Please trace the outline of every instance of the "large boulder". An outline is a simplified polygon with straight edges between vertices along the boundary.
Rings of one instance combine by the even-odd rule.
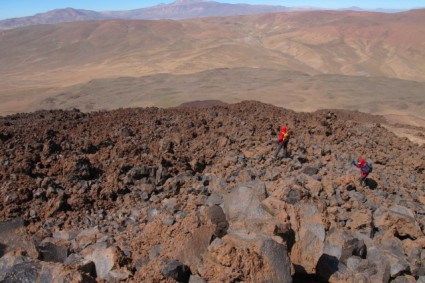
[[[325,228],[322,222],[321,215],[316,206],[312,204],[307,204],[299,206],[298,211],[300,222],[300,228],[297,234],[297,238],[291,252],[291,260],[295,267],[297,273],[306,273],[310,274],[315,273],[317,264],[323,252],[325,237]]]
[[[58,241],[51,238],[48,238],[44,240],[38,246],[38,252],[39,250],[41,260],[45,261],[56,262],[61,262],[63,263],[65,261],[69,254],[69,244],[68,244],[64,241]]]
[[[212,238],[217,237],[221,237],[225,235],[229,226],[221,206],[213,205],[215,206],[205,207],[201,210],[201,225],[193,230],[190,234],[186,235],[185,239],[178,254],[177,258],[182,262],[188,265],[193,272],[197,272],[198,266],[202,264],[202,258],[210,243]]]
[[[423,234],[419,225],[415,219],[414,213],[409,209],[402,206],[398,205],[390,208],[381,207],[376,210],[373,215],[374,221],[373,219],[374,226],[378,228],[383,231],[387,231],[391,228],[394,228],[399,236],[404,237],[409,237],[414,239],[422,237],[425,234]]]
[[[23,273],[27,273],[28,278],[33,278],[31,277],[37,275],[40,268],[40,264],[35,264],[27,265],[24,263],[30,263],[31,261],[32,260],[28,257],[22,256],[16,256],[11,253],[8,254],[0,258],[0,281],[5,279],[6,275],[8,274],[12,274],[13,272],[13,268],[19,265],[23,267],[22,270]],[[17,268],[14,269],[17,270]]]
[[[356,256],[361,259],[366,257],[366,247],[363,241],[356,238],[348,232],[343,230],[339,230],[333,227],[329,232],[326,238],[325,245],[323,249],[323,253],[318,262],[316,269],[316,273],[322,280],[331,282],[339,280],[341,278],[352,276],[352,272],[347,267],[347,260],[353,256]]]
[[[97,239],[102,238],[103,234],[99,231],[99,229],[96,225],[95,227],[89,228],[81,231],[75,236],[75,240],[73,241],[72,242],[72,249],[78,251],[85,248],[90,245],[95,243]]]
[[[60,282],[79,283],[93,283],[96,281],[92,277],[79,271],[69,270],[62,265],[57,263],[37,262],[27,257],[17,256],[19,257],[7,256],[0,259],[0,282],[11,283],[15,282],[26,283],[38,282],[41,283]]]
[[[261,203],[267,196],[265,185],[264,182],[254,181],[252,182],[240,184],[228,194],[223,196],[224,202],[224,210],[227,218],[229,222],[243,221],[251,219],[267,219],[272,217],[264,208]]]
[[[34,242],[27,232],[22,219],[21,218],[17,218],[12,220],[0,223],[0,256],[13,251],[17,252],[19,251],[24,252],[34,259],[38,258],[39,255]]]
[[[406,272],[410,272],[410,266],[408,262],[405,257],[404,248],[403,244],[401,240],[393,236],[391,232],[387,232],[382,238],[375,240],[378,241],[379,239],[381,248],[385,255],[385,257],[390,264],[391,268],[391,277],[395,277],[402,274]]]
[[[221,239],[217,238],[211,243],[206,254],[203,259],[204,263],[198,274],[208,281],[226,282],[235,281],[258,282],[272,282],[281,283],[292,282],[291,271],[290,272],[291,263],[288,256],[286,245],[278,243],[273,239],[269,237],[258,235],[242,235],[240,231],[238,234],[228,234]]]
[[[386,259],[385,253],[382,248],[372,244],[367,244],[367,261],[357,266],[355,270],[363,271],[367,271],[370,275],[369,277],[371,281],[369,282],[389,282],[391,275],[391,265],[387,258]]]
[[[93,277],[96,277],[96,268],[94,262],[86,259],[82,256],[77,254],[70,254],[64,262],[64,265],[70,267],[71,269],[78,270]]]
[[[125,261],[124,256],[121,251],[117,247],[113,246],[109,246],[106,242],[98,242],[98,243],[91,245],[85,249],[80,253],[86,260],[94,262],[96,270],[97,277],[106,280],[110,280],[116,277],[116,271],[120,271],[121,267]],[[127,278],[130,275],[124,267],[122,273],[127,274]]]
[[[372,210],[362,209],[360,210],[356,210],[352,212],[349,216],[349,218],[346,224],[347,228],[349,228],[353,231],[356,231],[365,235],[366,236],[370,237],[373,229],[372,224]]]

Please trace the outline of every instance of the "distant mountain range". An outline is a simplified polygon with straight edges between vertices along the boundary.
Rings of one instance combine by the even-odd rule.
[[[85,21],[94,20],[110,19],[111,18],[98,12],[87,10],[79,10],[71,8],[66,8],[64,9],[54,10],[44,13],[37,14],[33,16],[17,18],[8,19],[0,21],[0,29],[10,29],[14,28],[34,25],[45,24],[53,24],[65,22]]]
[[[65,22],[116,19],[145,19],[149,20],[164,19],[175,19],[173,20],[213,16],[223,16],[246,15],[266,13],[271,13],[310,10],[320,10],[320,8],[312,7],[292,7],[265,5],[233,4],[221,3],[213,1],[195,0],[178,0],[169,4],[162,4],[146,8],[123,11],[104,11],[100,12],[69,8],[54,10],[32,16],[8,19],[0,21],[0,29],[9,29],[26,26],[44,24],[53,24]],[[375,11],[384,12],[397,12],[401,10],[389,10],[381,9]],[[342,10],[354,10],[365,11],[357,7],[353,7]]]
[[[401,12],[406,10],[398,9],[385,9],[381,8],[375,9],[363,9],[359,7],[353,6],[352,7],[344,8],[338,10],[345,11],[365,11],[374,12],[391,13],[396,13]]]

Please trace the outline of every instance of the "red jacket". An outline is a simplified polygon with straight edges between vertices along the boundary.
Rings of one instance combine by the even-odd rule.
[[[367,163],[365,159],[363,158],[359,158],[358,162],[354,165],[357,167],[361,169],[362,176],[364,177],[368,176],[368,173],[365,172],[365,168]]]
[[[281,143],[283,143],[285,139],[289,138],[289,132],[287,131],[287,127],[282,125],[281,130],[278,141]]]

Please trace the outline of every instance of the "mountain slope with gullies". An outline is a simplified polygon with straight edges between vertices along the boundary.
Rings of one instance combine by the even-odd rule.
[[[425,251],[425,149],[396,136],[382,126],[383,117],[342,110],[301,113],[252,101],[226,105],[216,100],[166,109],[152,107],[83,113],[77,110],[40,111],[0,118],[0,281],[15,278],[29,282],[38,278],[50,278],[55,282],[72,278],[73,282],[223,282],[377,282],[423,280]],[[290,158],[273,158],[279,127],[285,123],[293,133],[289,144]],[[351,165],[361,155],[374,163],[366,188],[358,184],[359,170]]]
[[[70,86],[87,83],[93,80],[112,80],[124,77],[137,78],[167,73],[172,75],[193,74],[225,68],[232,69],[246,68],[254,70],[269,70],[299,72],[310,76],[323,75],[327,76],[338,75],[376,80],[376,85],[380,85],[380,77],[404,80],[413,86],[425,80],[425,39],[422,31],[425,24],[425,9],[392,14],[345,11],[314,11],[196,19],[179,21],[165,20],[160,21],[116,20],[81,22],[34,26],[0,32],[0,113],[9,114],[36,110],[42,108],[39,104],[46,99],[62,93]],[[400,99],[408,98],[410,94],[408,89],[400,92]],[[265,91],[257,100],[265,101],[268,95]],[[118,107],[118,99],[111,104],[111,108]],[[244,93],[238,93],[239,101],[244,100]],[[350,92],[351,98],[356,99],[356,93]],[[126,107],[140,106],[129,103]],[[170,105],[154,105],[162,108]],[[344,79],[340,84],[344,90]],[[309,88],[308,83],[301,88]],[[97,101],[103,102],[101,95]],[[335,102],[341,101],[335,96]],[[402,114],[411,114],[407,110]]]

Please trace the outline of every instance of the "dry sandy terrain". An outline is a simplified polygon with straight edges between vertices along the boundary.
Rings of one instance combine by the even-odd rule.
[[[54,109],[58,108],[67,109],[78,108],[84,111],[101,110],[107,110],[119,107],[132,107],[155,106],[171,107],[188,101],[216,99],[231,103],[243,100],[257,100],[275,105],[300,111],[311,111],[327,108],[340,108],[365,112],[375,114],[395,114],[402,115],[408,113],[419,118],[423,115],[425,83],[386,78],[345,76],[337,75],[309,75],[298,72],[272,70],[268,69],[237,68],[235,69],[217,69],[194,74],[180,75],[163,74],[147,76],[138,78],[126,77],[111,79],[100,79],[66,88],[56,95],[48,98],[33,107],[35,108]]]

